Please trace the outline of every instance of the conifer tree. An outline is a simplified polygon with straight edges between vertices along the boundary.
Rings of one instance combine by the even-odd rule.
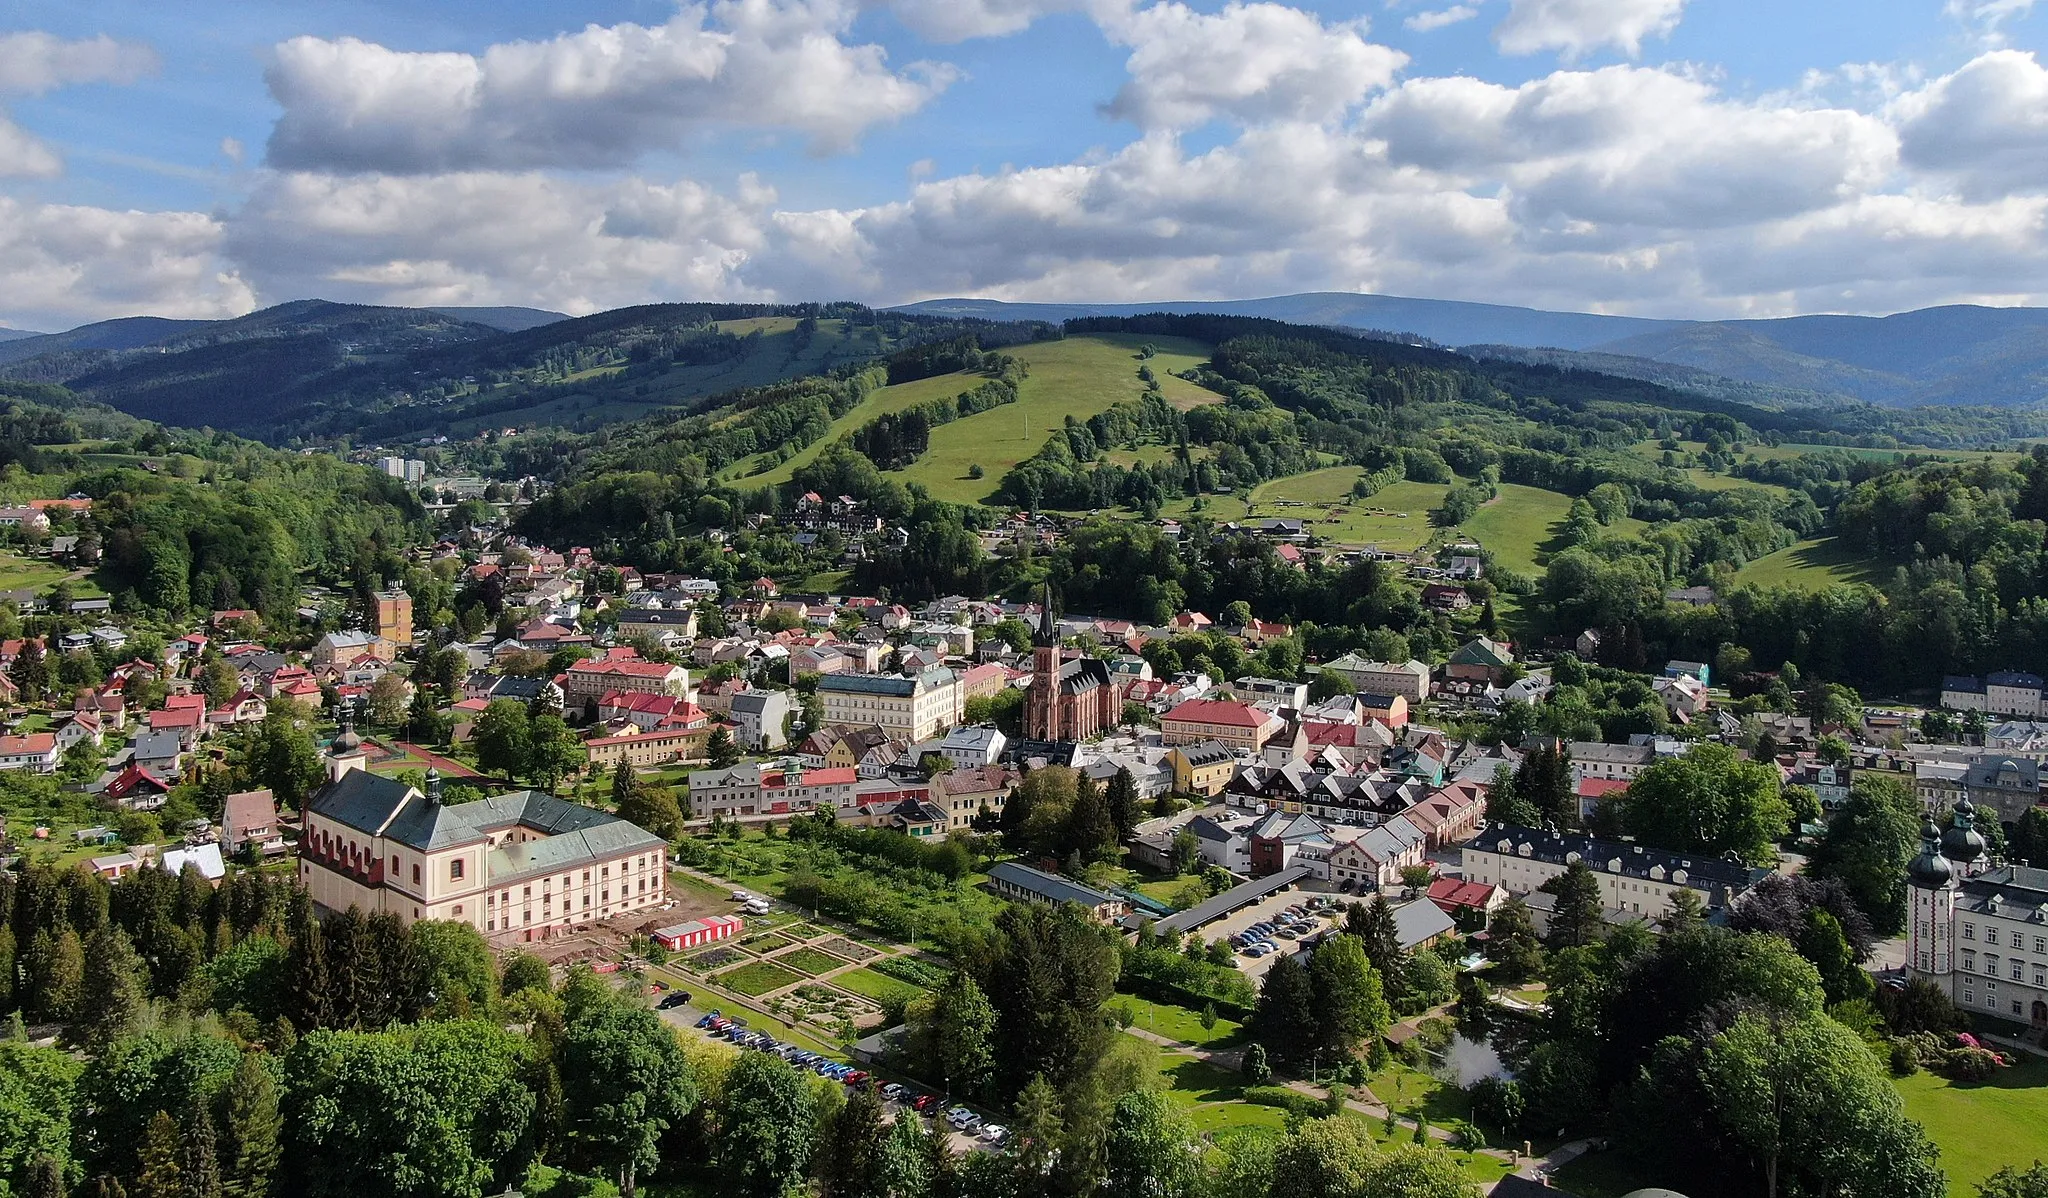
[[[220,1188],[223,1198],[262,1198],[267,1194],[280,1158],[280,1136],[282,1128],[276,1085],[258,1053],[248,1052],[243,1055],[227,1090],[219,1156],[223,1163]]]
[[[286,964],[288,992],[286,1007],[293,1025],[300,1034],[335,1025],[323,928],[308,908],[293,925],[295,929]]]
[[[30,1165],[23,1192],[23,1198],[66,1198],[62,1166],[56,1159],[48,1155],[38,1155]]]
[[[70,1028],[70,1042],[97,1054],[134,1029],[147,1005],[142,983],[143,964],[124,932],[111,924],[95,931],[85,945],[82,979],[76,1013]]]
[[[215,1124],[203,1100],[195,1096],[182,1123],[183,1137],[180,1163],[181,1183],[179,1198],[223,1198]]]
[[[137,1179],[140,1198],[181,1198],[183,1192],[182,1151],[178,1123],[166,1112],[158,1110],[148,1123],[140,1153],[140,1172]]]
[[[1110,818],[1120,840],[1129,837],[1139,820],[1138,796],[1134,777],[1127,768],[1120,767],[1109,782],[1106,797]]]

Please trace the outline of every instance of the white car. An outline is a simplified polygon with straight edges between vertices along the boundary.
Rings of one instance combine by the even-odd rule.
[[[980,1129],[979,1138],[983,1141],[993,1144],[1000,1144],[1007,1135],[1007,1129],[1001,1125],[989,1124]]]
[[[753,901],[753,896],[743,890],[734,890],[731,894],[731,900],[735,902],[747,903]]]

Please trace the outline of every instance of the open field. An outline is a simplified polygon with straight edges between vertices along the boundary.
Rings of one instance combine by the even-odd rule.
[[[795,471],[815,459],[825,448],[879,417],[934,400],[953,398],[987,382],[987,377],[975,374],[953,373],[881,388],[869,393],[860,404],[833,422],[824,435],[784,462],[758,475],[748,475],[756,459],[748,459],[732,469],[732,477],[750,487],[785,483],[793,477]]]
[[[1907,1111],[1941,1149],[1940,1163],[1949,1176],[1951,1196],[1974,1195],[1978,1183],[2006,1164],[2024,1167],[2036,1159],[2048,1159],[2048,1060],[2021,1053],[2021,1064],[1999,1071],[1986,1083],[1958,1083],[1925,1071],[1896,1081]]]
[[[1820,538],[1804,541],[1751,562],[1736,574],[1736,582],[1764,587],[1782,587],[1806,590],[1817,590],[1840,583],[1857,582],[1875,583],[1891,570],[1890,564],[1855,552],[1840,544],[1837,538]]]
[[[1009,468],[1036,452],[1068,416],[1084,419],[1116,402],[1139,400],[1145,388],[1136,371],[1149,364],[1170,404],[1185,409],[1221,401],[1221,397],[1173,375],[1207,360],[1207,346],[1181,339],[1116,334],[1083,336],[1009,347],[1002,350],[1028,364],[1030,374],[1020,383],[1018,401],[932,429],[928,453],[894,476],[926,486],[938,500],[970,503],[986,499]],[[977,481],[966,477],[969,466],[981,464],[985,476]],[[1137,350],[1150,343],[1158,353],[1142,363]],[[978,385],[978,376],[941,376]]]
[[[1336,466],[1266,482],[1253,491],[1250,505],[1213,497],[1207,509],[1215,520],[1271,518],[1301,519],[1314,535],[1344,546],[1375,546],[1391,552],[1409,553],[1429,542],[1434,532],[1427,513],[1442,502],[1447,485],[1403,481],[1384,488],[1367,500],[1349,500],[1350,489],[1365,472],[1358,466]]]
[[[1514,484],[1501,484],[1498,497],[1480,509],[1459,531],[1484,545],[1499,563],[1526,575],[1537,574],[1555,536],[1554,526],[1564,520],[1571,507],[1571,498],[1560,493]]]

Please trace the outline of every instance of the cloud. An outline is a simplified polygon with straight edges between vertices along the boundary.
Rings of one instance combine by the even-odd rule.
[[[1021,31],[1042,16],[1086,9],[1088,0],[885,0],[887,6],[906,26],[926,40],[944,43],[955,43],[976,38],[1004,36]]]
[[[1403,23],[1406,28],[1418,32],[1430,32],[1473,19],[1479,15],[1479,8],[1470,4],[1458,4],[1444,9],[1419,12],[1406,18]]]
[[[1947,0],[1944,9],[1945,15],[1974,28],[1982,42],[1991,47],[2003,45],[2005,41],[2003,26],[2009,21],[2025,18],[2030,15],[2037,0]]]
[[[1127,66],[1131,78],[1106,108],[1110,114],[1148,129],[1191,128],[1218,117],[1239,122],[1279,120],[1333,121],[1374,91],[1388,86],[1408,57],[1399,51],[1367,41],[1363,22],[1324,25],[1315,15],[1276,3],[1231,3],[1215,14],[1199,13],[1177,0],[1167,0],[1142,9],[1110,5],[1098,15],[1105,33],[1115,42],[1133,48]]]
[[[0,177],[50,177],[63,173],[63,160],[46,144],[24,130],[0,113]]]
[[[537,304],[582,313],[621,305],[676,299],[746,298],[751,294],[734,272],[762,243],[762,208],[774,202],[774,191],[744,182],[740,201],[690,181],[661,185],[634,179],[608,183],[579,182],[536,173],[467,172],[432,176],[337,176],[298,172],[267,172],[230,226],[227,249],[269,299],[309,296],[405,304]]]
[[[1948,179],[1974,199],[1992,198],[2011,190],[2036,190],[2048,185],[2048,72],[2030,51],[1995,50],[1981,55],[1957,70],[1897,99],[1892,108],[1899,125],[1903,156],[1910,165]]]
[[[0,93],[36,96],[68,85],[97,82],[128,84],[154,72],[161,66],[156,52],[145,44],[118,41],[103,34],[91,39],[68,41],[38,30],[0,35]]]
[[[218,317],[243,313],[255,304],[253,292],[221,255],[225,229],[219,219],[202,213],[120,211],[91,207],[39,204],[0,195],[0,275],[8,280],[6,304],[9,321],[29,327],[58,328],[115,316],[146,313],[175,317]]]
[[[1510,0],[1510,11],[1493,33],[1503,54],[1522,55],[1555,49],[1571,61],[1603,47],[1611,47],[1635,58],[1646,38],[1667,36],[1679,22],[1686,0]]]
[[[547,41],[497,44],[480,55],[401,51],[354,39],[295,38],[276,47],[265,78],[284,111],[268,142],[270,164],[287,169],[412,173],[471,169],[588,168],[628,166],[650,151],[680,149],[693,136],[722,128],[788,129],[806,135],[818,151],[844,150],[868,128],[914,113],[958,77],[950,67],[923,63],[892,72],[881,47],[842,41],[856,11],[849,0],[721,0],[714,4],[687,4],[663,26],[593,26]]]
[[[1883,182],[1897,159],[1896,139],[1884,122],[1850,110],[1726,102],[1703,82],[1662,70],[1617,66],[1590,72],[1562,71],[1514,88],[1463,77],[1410,80],[1374,103],[1359,123],[1362,134],[1382,141],[1390,164],[1434,173],[1444,186],[1486,191],[1504,187],[1532,228],[1560,231],[1621,225],[1673,229],[1703,229],[1773,219],[1825,207]]]

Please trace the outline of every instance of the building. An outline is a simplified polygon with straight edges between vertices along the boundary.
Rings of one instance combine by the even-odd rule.
[[[651,933],[651,938],[669,951],[677,951],[701,946],[736,936],[743,926],[743,920],[735,916],[710,915],[701,919],[659,928]]]
[[[1210,740],[1175,746],[1170,750],[1169,759],[1173,772],[1173,791],[1183,794],[1213,797],[1223,792],[1237,771],[1238,755],[1235,749],[1219,741]]]
[[[1327,664],[1324,668],[1343,676],[1356,690],[1384,694],[1400,695],[1412,704],[1423,702],[1429,694],[1430,670],[1426,664],[1412,659],[1404,663],[1373,662],[1360,657],[1356,653],[1343,656]]]
[[[276,800],[269,789],[230,794],[226,799],[220,833],[221,844],[230,856],[252,849],[262,858],[285,853],[287,846],[280,832]]]
[[[1000,759],[1008,740],[996,727],[977,725],[954,728],[940,743],[938,752],[957,769],[969,769],[991,765]]]
[[[562,688],[566,704],[579,707],[598,700],[611,691],[646,693],[681,698],[687,697],[689,674],[683,666],[632,659],[620,660],[592,660],[575,663],[563,676]]]
[[[808,770],[792,758],[777,765],[749,763],[722,770],[692,771],[688,780],[691,817],[701,819],[757,815],[794,815],[816,810],[836,811],[853,805],[858,779],[858,771],[843,766]]]
[[[1043,742],[1082,742],[1116,725],[1121,715],[1120,692],[1112,681],[1108,664],[1099,659],[1086,657],[1063,663],[1058,628],[1048,594],[1034,639],[1033,674],[1025,699],[1025,738]]]
[[[1921,851],[1909,865],[1909,913],[1907,967],[1911,974],[1935,982],[1965,1011],[2028,1024],[2037,1030],[2048,1025],[2048,869],[2017,865],[1992,868],[1970,803],[1958,803],[1953,824],[1945,834],[1930,819],[1923,827]]]
[[[1516,664],[1511,646],[1482,636],[1464,645],[1449,658],[1445,668],[1447,682],[1471,689],[1505,685]]]
[[[405,458],[400,456],[383,456],[378,459],[377,464],[379,471],[388,476],[416,486],[425,480],[426,463],[422,460]]]
[[[1249,677],[1240,677],[1233,682],[1232,689],[1238,696],[1252,702],[1270,700],[1283,706],[1301,709],[1308,705],[1308,685],[1271,678]]]
[[[930,784],[930,802],[946,814],[949,831],[967,830],[983,808],[1000,817],[1018,777],[1015,772],[995,764],[952,769],[934,776]]]
[[[1016,901],[1052,904],[1075,903],[1086,909],[1098,922],[1113,923],[1127,915],[1130,907],[1125,900],[1057,875],[1013,862],[1000,862],[989,870],[989,887],[994,893]]]
[[[401,648],[413,644],[413,623],[412,600],[403,589],[379,593],[374,596],[372,627],[374,634]]]
[[[2040,762],[2029,757],[1989,757],[1971,761],[1964,778],[1965,795],[1969,802],[1986,818],[1995,818],[2004,823],[2014,823],[2040,800]]]
[[[1725,909],[1769,872],[1714,857],[1674,853],[1637,844],[1601,841],[1584,835],[1501,825],[1489,827],[1463,849],[1462,877],[1469,883],[1500,886],[1513,895],[1526,897],[1574,863],[1584,862],[1599,880],[1605,910],[1624,917],[1653,921],[1668,913],[1671,896],[1681,887],[1697,891],[1707,909]]]
[[[54,774],[60,758],[56,734],[47,732],[0,736],[0,770],[25,770],[40,774]]]
[[[1277,716],[1242,703],[1228,700],[1189,699],[1176,706],[1161,718],[1162,740],[1168,746],[1192,745],[1208,741],[1219,742],[1241,752],[1257,753],[1282,729],[1283,723]]]
[[[590,765],[597,771],[609,770],[622,760],[634,769],[673,763],[705,760],[713,726],[708,721],[694,727],[659,728],[643,731],[636,726],[616,734],[594,737],[584,742]]]
[[[628,610],[618,615],[617,634],[623,641],[644,637],[659,642],[677,639],[695,640],[698,630],[697,612],[694,607],[679,608],[652,608]]]
[[[666,903],[665,841],[605,812],[529,790],[449,806],[441,803],[439,773],[429,770],[425,791],[368,772],[358,738],[346,727],[329,750],[329,779],[307,805],[299,851],[299,876],[317,906],[333,912],[355,907],[367,913],[391,913],[404,922],[431,918],[467,922],[498,944],[544,939],[599,920],[656,909]]]
[[[941,667],[926,670],[915,676],[836,674],[822,677],[818,686],[827,724],[875,725],[891,736],[914,744],[927,739],[939,730],[953,726],[959,719],[957,680],[952,671]]]
[[[1655,749],[1649,745],[1619,745],[1602,742],[1572,742],[1567,749],[1574,782],[1592,779],[1631,781],[1655,762]]]
[[[1960,711],[1977,711],[1992,715],[2018,716],[2030,719],[2043,714],[2042,694],[2044,681],[2037,675],[2013,671],[1992,672],[1981,679],[1974,676],[1946,676],[1942,685],[1940,702],[1943,707]]]
[[[789,692],[780,690],[750,690],[731,695],[729,714],[736,727],[734,739],[741,748],[754,753],[772,752],[785,746],[784,725],[794,710]]]

